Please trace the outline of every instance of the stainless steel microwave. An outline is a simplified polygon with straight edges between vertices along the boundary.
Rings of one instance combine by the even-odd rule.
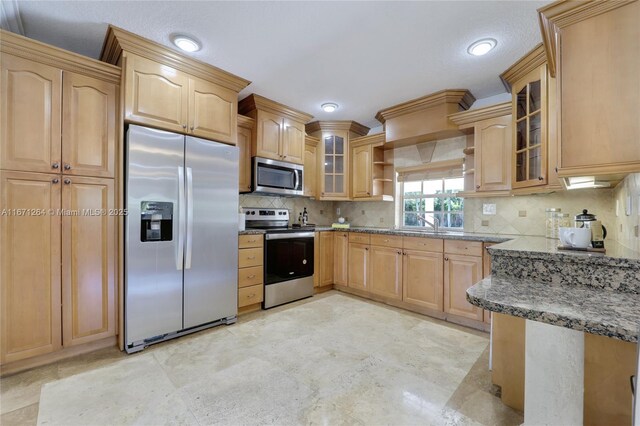
[[[258,157],[253,157],[253,192],[258,193],[280,195],[299,196],[303,196],[303,166],[296,164]]]

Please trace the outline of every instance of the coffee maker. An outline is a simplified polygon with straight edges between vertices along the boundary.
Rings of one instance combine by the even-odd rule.
[[[584,209],[581,214],[576,215],[574,221],[574,226],[580,228],[587,228],[591,229],[592,238],[592,248],[604,248],[604,239],[606,238],[607,234],[606,228],[602,225],[601,221],[597,220],[595,215],[588,213],[588,209]]]

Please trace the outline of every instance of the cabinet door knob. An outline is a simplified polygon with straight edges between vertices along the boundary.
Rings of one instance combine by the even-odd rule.
[[[54,178],[53,180],[52,178],[52,182],[53,184],[57,184],[59,183],[59,179],[58,178]]]
[[[539,175],[538,180],[542,181],[544,179],[541,175],[540,177]]]
[[[186,129],[188,127],[186,126],[188,125],[184,124],[182,125],[183,129]]]
[[[445,257],[444,260],[447,261],[450,259],[447,257]]]
[[[64,166],[64,170],[69,170],[71,169],[71,165],[67,163],[65,163]]]
[[[476,189],[480,189],[480,185],[476,185]]]
[[[194,127],[193,124],[190,128],[191,131],[194,131]]]
[[[71,180],[69,179],[64,179],[64,184],[68,185],[69,184],[71,183]]]
[[[59,169],[59,166],[60,168],[59,162],[54,162],[52,165],[52,169]]]
[[[398,250],[397,254],[400,255],[403,253],[399,251]]]
[[[367,251],[370,249],[367,247],[364,249]]]

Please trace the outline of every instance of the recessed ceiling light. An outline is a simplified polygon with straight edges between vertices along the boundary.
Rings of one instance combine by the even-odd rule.
[[[333,112],[339,108],[338,104],[334,103],[325,103],[321,105],[322,110],[329,113]]]
[[[188,52],[193,52],[197,51],[201,49],[201,43],[193,37],[181,34],[176,34],[171,36],[171,40],[173,44],[182,50]]]
[[[485,38],[487,39],[482,39],[475,42],[470,45],[467,50],[469,54],[476,56],[480,56],[484,55],[493,49],[497,44],[497,40],[490,38]]]

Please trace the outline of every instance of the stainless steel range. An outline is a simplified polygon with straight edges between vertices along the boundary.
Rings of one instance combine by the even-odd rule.
[[[289,228],[289,210],[282,209],[244,208],[246,229],[260,229],[266,231],[265,239],[264,262],[265,291],[263,306],[266,309],[313,295],[314,255],[314,227]]]

